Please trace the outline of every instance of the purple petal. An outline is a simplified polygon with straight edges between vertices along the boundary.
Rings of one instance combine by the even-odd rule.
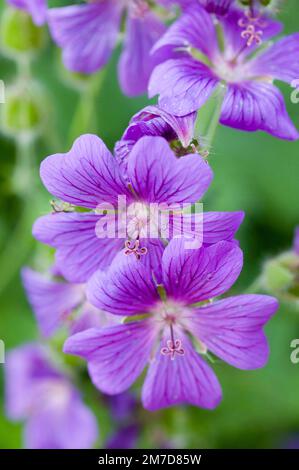
[[[30,417],[25,427],[25,442],[26,448],[33,449],[87,449],[92,447],[96,440],[98,435],[97,423],[95,418],[89,408],[84,405],[77,393],[72,390],[65,389],[60,391],[67,396],[60,398],[58,396],[51,401],[51,399],[39,410]],[[52,393],[50,387],[48,393]],[[47,393],[46,388],[43,392]]]
[[[168,113],[164,110],[156,106],[150,106],[146,108],[149,113],[156,113],[156,115],[161,117],[173,130],[176,136],[181,143],[184,147],[188,147],[190,144],[194,136],[194,127],[196,119],[197,114],[194,112],[181,117],[172,115]]]
[[[17,420],[26,418],[30,413],[35,403],[39,385],[41,381],[60,378],[60,374],[55,371],[49,363],[48,356],[45,350],[37,344],[30,343],[8,352],[6,359],[5,371],[6,395],[6,412],[10,419]]]
[[[156,333],[155,328],[148,322],[144,321],[140,321],[112,327],[100,329],[90,329],[69,338],[66,342],[64,348],[64,352],[85,358],[88,362],[88,370],[94,385],[103,392],[112,395],[120,393],[128,389],[142,372],[149,358]]]
[[[119,2],[115,2],[108,0],[101,0],[103,1],[81,5],[76,5],[59,8],[53,8],[48,11],[48,19],[50,30],[54,40],[63,50],[63,60],[66,67],[72,71],[86,73],[92,73],[105,65],[109,58],[116,43],[118,31],[120,26],[121,6]]]
[[[149,265],[144,264],[133,256],[127,256],[121,252],[115,259],[107,273],[103,273],[99,271],[95,273],[88,283],[87,290],[87,295],[90,302],[97,307],[111,313],[124,316],[144,313],[150,311],[151,308],[159,299],[154,282],[152,278],[152,272]]]
[[[222,109],[220,122],[224,125],[250,132],[255,131],[262,130],[278,138],[290,140],[295,140],[299,138],[299,134],[290,119],[287,113],[282,94],[277,88],[270,84],[265,82],[251,82],[247,81],[239,84],[230,84],[224,99]]]
[[[142,137],[135,145],[128,158],[128,175],[135,191],[141,199],[149,202],[164,203],[170,204],[175,203],[192,203],[200,199],[208,188],[213,176],[210,168],[206,162],[197,154],[187,155],[180,159],[177,159],[165,139],[158,137]]]
[[[182,404],[190,404],[204,408],[212,409],[216,407],[221,399],[221,388],[217,379],[213,371],[200,357],[195,351],[187,336],[180,333],[179,338],[182,342],[184,350],[184,355],[176,355],[173,361],[169,356],[161,354],[161,349],[169,338],[164,337],[158,350],[155,358],[150,365],[142,390],[142,403],[145,408],[152,411],[171,406]]]
[[[166,33],[162,37],[156,44],[152,50],[156,51],[166,46],[171,46],[174,48],[183,48],[192,47],[199,50],[212,60],[214,56],[218,51],[218,47],[216,31],[212,17],[199,5],[193,4],[184,15],[183,15],[167,29]]]
[[[224,293],[232,286],[238,277],[242,269],[243,259],[242,252],[238,246],[234,243],[223,241],[208,247],[203,247],[199,249],[185,249],[186,240],[182,239],[173,239],[166,248],[163,255],[163,278],[165,287],[168,295],[178,300],[191,304],[195,303],[215,297]]]
[[[112,203],[117,204],[117,195],[126,195],[130,198],[131,196],[122,177],[120,168],[116,160],[111,154],[99,137],[90,134],[79,137],[74,143],[72,148],[68,153],[51,155],[42,162],[40,172],[42,181],[50,193],[59,198],[70,203],[88,208],[96,208],[99,203]]]
[[[299,77],[299,33],[295,33],[284,38],[272,45],[258,56],[255,60],[252,61],[250,69],[252,74],[269,77],[286,82],[291,84],[293,80]]]
[[[70,282],[79,283],[86,282],[95,271],[99,269],[104,269],[108,267],[115,256],[123,246],[124,241],[120,238],[97,237],[96,228],[97,224],[100,220],[102,216],[95,214],[86,212],[78,213],[56,213],[41,217],[36,221],[33,227],[33,234],[36,239],[57,249],[57,261],[64,277]]]
[[[203,234],[203,243],[206,245],[211,245],[220,241],[226,240],[229,241],[233,239],[243,220],[245,215],[244,212],[238,211],[240,212],[207,212],[203,213],[203,225],[204,229]]]
[[[244,24],[250,23],[244,11],[240,9],[231,9],[228,14],[218,19],[223,27],[224,35],[224,54],[227,61],[233,60],[237,57],[239,59],[243,58],[256,50],[258,46],[255,42],[250,46],[246,45],[248,38],[243,38],[241,35],[244,30],[246,30],[246,26],[242,27],[238,24],[241,20]],[[256,30],[262,32],[261,36],[261,40],[265,42],[280,33],[282,29],[282,23],[279,22],[267,16],[261,16],[258,22],[255,26]]]
[[[7,0],[7,3],[15,7],[28,12],[31,15],[34,22],[38,27],[45,23],[46,19],[47,7],[47,0]]]
[[[133,16],[129,14],[127,18],[126,32],[126,36],[124,44],[124,49],[121,55],[119,65],[119,79],[123,92],[129,96],[135,96],[146,92],[149,78],[153,68],[156,64],[155,58],[150,53],[151,48],[158,39],[165,31],[165,26],[152,12],[148,12],[141,17]]]
[[[197,248],[203,245],[208,246],[225,240],[232,241],[239,227],[243,220],[244,216],[244,212],[199,212],[193,213],[184,211],[184,213],[175,213],[171,214],[167,226],[168,230],[167,235],[163,237],[168,239],[181,237],[193,239],[198,243]]]
[[[269,350],[266,338],[262,328],[268,321],[278,308],[278,304],[277,300],[269,296],[257,295],[242,295],[218,301],[209,305],[195,309],[194,313],[189,320],[189,330],[201,341],[206,345],[209,350],[228,363],[240,369],[256,369],[264,366],[268,360]]]
[[[63,282],[56,282],[51,280],[46,276],[27,268],[22,270],[22,279],[28,299],[36,316],[39,327],[44,336],[50,336],[58,329],[69,314],[84,301],[84,293],[81,286]]]
[[[197,114],[193,113],[180,117],[168,113],[157,106],[148,106],[139,112],[132,118],[128,127],[124,133],[120,141],[117,142],[114,150],[116,155],[124,166],[126,169],[127,158],[135,143],[143,136],[160,136],[165,138],[168,142],[178,139],[185,148],[186,148],[190,145],[194,135],[194,127]]]
[[[194,126],[196,118],[196,113],[191,113],[185,116],[179,117],[168,113],[157,106],[148,106],[140,111],[131,119],[130,124],[122,137],[122,140],[135,142],[145,135],[152,136],[159,136],[163,137],[167,140],[179,139],[184,147],[188,147],[193,137]]]
[[[74,319],[70,326],[69,330],[71,336],[82,331],[92,328],[97,328],[110,326],[118,324],[122,321],[121,317],[107,313],[97,309],[88,302],[85,302],[83,306],[79,317]]]
[[[119,423],[128,421],[136,409],[137,403],[135,396],[130,392],[127,391],[120,394],[106,397],[110,411],[114,421]]]
[[[169,113],[179,116],[183,116],[196,111],[205,103],[215,90],[219,80],[208,67],[190,56],[175,59],[171,59],[158,65],[154,70],[151,76],[148,89],[150,98],[158,94],[159,96],[159,106]]]
[[[199,0],[200,2],[209,13],[211,13],[222,16],[226,14],[235,1],[236,0]]]
[[[136,424],[132,424],[134,425],[129,425],[119,429],[111,436],[107,439],[105,446],[106,449],[136,449],[138,439],[139,435],[139,430]]]

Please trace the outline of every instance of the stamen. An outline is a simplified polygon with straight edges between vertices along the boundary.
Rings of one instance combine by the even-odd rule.
[[[129,255],[134,254],[137,260],[141,260],[141,256],[146,255],[148,251],[146,247],[140,247],[140,240],[138,239],[134,241],[132,241],[132,247],[131,245],[131,241],[129,240],[128,239],[125,243],[125,249],[126,247],[125,254],[125,255]]]
[[[242,18],[239,19],[238,24],[239,26],[243,28],[247,28],[248,25],[253,25],[263,28],[267,27],[268,23],[264,20],[262,19],[261,15],[258,15],[256,16],[249,10],[245,12],[246,19]]]
[[[240,18],[238,22],[238,26],[245,29],[241,32],[241,36],[243,39],[247,39],[247,46],[250,47],[254,42],[258,45],[262,44],[262,40],[263,30],[256,30],[256,27],[264,28],[267,26],[267,22],[262,19],[260,15],[256,16],[249,10],[245,14],[246,18]]]
[[[262,40],[261,36],[263,35],[263,31],[262,30],[256,31],[254,26],[252,25],[248,25],[246,30],[245,30],[241,33],[241,37],[245,39],[247,39],[247,46],[250,47],[253,43],[254,42],[258,45],[262,44]]]
[[[179,339],[175,339],[174,337],[174,333],[172,324],[170,324],[170,327],[171,339],[166,342],[167,346],[162,348],[161,350],[161,354],[163,355],[170,356],[170,359],[173,360],[175,359],[175,354],[184,355],[185,351],[182,346],[182,341]]]
[[[184,349],[182,348],[182,344],[181,340],[177,339],[175,341],[171,340],[168,340],[167,342],[167,346],[162,348],[161,350],[161,354],[164,355],[169,355],[171,360],[174,360],[175,358],[175,354],[184,355],[185,353]]]

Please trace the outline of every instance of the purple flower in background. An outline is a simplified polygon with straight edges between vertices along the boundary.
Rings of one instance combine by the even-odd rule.
[[[22,273],[22,280],[27,296],[37,320],[40,330],[45,337],[52,336],[58,329],[64,325],[69,327],[71,334],[81,331],[88,328],[106,326],[115,323],[115,316],[107,314],[97,309],[86,300],[85,287],[83,284],[73,284],[65,281],[61,277],[54,279],[53,276],[45,275],[27,268],[23,268]]]
[[[250,11],[232,10],[225,16],[218,19],[223,35],[223,44],[219,46],[217,30],[211,15],[198,5],[191,8],[171,26],[154,47],[154,51],[177,51],[181,56],[164,61],[154,69],[149,85],[149,96],[159,95],[159,106],[167,112],[181,116],[198,110],[215,91],[220,84],[224,84],[226,89],[221,111],[220,122],[224,125],[247,131],[262,130],[282,139],[295,140],[299,135],[288,115],[281,92],[273,84],[273,80],[279,80],[290,83],[299,75],[299,33],[287,36],[273,44],[266,42],[281,31],[281,24],[268,17],[254,14]]]
[[[134,396],[129,392],[127,391],[120,394],[111,396],[107,395],[107,401],[113,418],[115,422],[116,430],[107,439],[105,447],[109,449],[115,449],[119,448],[126,449],[136,448],[138,438],[140,431],[140,426],[138,425],[137,410],[137,402]]]
[[[107,273],[97,273],[91,278],[88,288],[90,301],[99,308],[104,308],[112,314],[129,316],[131,320],[122,325],[108,328],[86,330],[68,339],[65,344],[64,352],[86,358],[92,382],[106,394],[117,394],[129,388],[149,362],[149,367],[142,391],[142,401],[145,408],[152,410],[183,403],[188,403],[206,408],[215,408],[221,399],[221,389],[216,377],[211,369],[198,353],[204,353],[209,350],[228,363],[240,369],[254,369],[264,366],[268,359],[269,351],[263,327],[279,307],[275,298],[259,295],[244,295],[211,301],[226,292],[236,280],[242,268],[242,251],[232,242],[222,242],[195,250],[185,250],[183,239],[173,239],[163,253],[159,277],[161,281],[158,285],[149,268],[143,266],[133,258],[120,255],[115,259]],[[134,320],[134,315],[142,315],[144,319]]]
[[[229,10],[233,3],[235,3],[235,0],[199,0],[200,4],[205,8],[207,12],[222,16],[226,14]]]
[[[27,12],[31,15],[34,22],[38,27],[45,23],[46,19],[47,9],[47,0],[7,0],[7,3],[11,5],[16,8],[23,10]]]
[[[133,394],[127,391],[113,396],[107,395],[107,401],[113,418],[116,422],[120,422],[124,423],[130,421],[130,418],[135,415],[135,411],[137,406],[137,402]]]
[[[64,449],[89,448],[95,443],[98,433],[96,419],[90,410],[84,405],[78,392],[66,376],[54,367],[51,362],[47,350],[38,344],[28,344],[9,352],[5,366],[6,376],[6,408],[8,417],[12,420],[26,420],[24,438],[26,448],[41,449]]]
[[[91,210],[87,212],[65,212],[55,213],[39,218],[33,228],[33,234],[40,241],[48,244],[57,249],[56,259],[64,277],[70,282],[79,283],[86,282],[96,270],[107,268],[117,253],[125,247],[127,255],[134,255],[142,260],[152,262],[161,255],[164,245],[159,237],[150,238],[143,231],[151,216],[149,208],[151,204],[193,204],[201,198],[207,189],[212,179],[212,171],[206,162],[197,154],[188,155],[178,159],[171,150],[166,140],[160,137],[142,137],[134,146],[128,157],[126,173],[118,159],[112,156],[101,140],[93,135],[85,135],[76,140],[70,152],[66,154],[57,154],[49,157],[41,164],[41,177],[47,189],[55,196],[65,201]],[[225,239],[232,239],[244,216],[242,212],[225,213],[219,212],[208,212],[203,214],[203,243],[207,245]],[[125,228],[121,223],[116,228],[118,232],[109,237],[107,233],[105,224],[115,220],[116,210],[119,218],[124,213],[128,214]],[[118,207],[119,197],[126,196],[126,207]],[[177,226],[177,220],[174,215],[170,222],[171,228]],[[103,204],[105,215],[96,213]]]
[[[117,142],[115,148],[115,154],[124,161],[132,149],[135,143],[143,136],[159,136],[163,137],[169,142],[177,140],[182,147],[189,150],[189,154],[192,149],[189,149],[193,140],[193,134],[196,117],[196,112],[182,117],[175,116],[170,114],[156,106],[147,106],[136,114],[131,120],[120,141]]]
[[[48,20],[51,33],[55,41],[63,50],[63,60],[66,67],[72,71],[84,73],[93,73],[103,67],[109,59],[116,45],[123,16],[126,15],[126,35],[124,41],[124,47],[120,58],[118,71],[120,84],[123,92],[130,96],[141,94],[146,92],[148,80],[151,72],[157,62],[156,58],[150,55],[150,50],[159,37],[165,32],[166,27],[146,1],[142,0],[132,0],[128,2],[109,0],[95,0],[85,4],[49,9],[48,14]]]
[[[112,435],[108,439],[105,446],[106,449],[136,449],[138,437],[140,432],[138,426],[134,424],[130,425],[124,426],[119,429]]]

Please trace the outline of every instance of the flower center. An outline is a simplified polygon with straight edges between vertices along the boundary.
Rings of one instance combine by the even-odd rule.
[[[128,5],[130,9],[130,13],[132,17],[138,18],[142,18],[149,10],[149,5],[147,0],[126,0],[128,1]]]
[[[228,83],[237,83],[252,78],[250,72],[250,65],[245,59],[246,57],[245,52],[252,46],[260,46],[263,40],[264,30],[268,24],[260,15],[256,15],[248,9],[238,21],[237,26],[240,30],[240,36],[243,40],[240,44],[240,48],[236,51],[234,47],[231,47],[228,42],[225,47],[223,52],[218,54],[213,64],[214,71],[218,77]]]
[[[214,70],[217,76],[221,79],[228,83],[237,83],[244,80],[250,76],[247,72],[247,68],[245,64],[240,63],[236,63],[232,61],[227,60],[223,57],[219,55],[219,56],[215,62],[214,66]]]
[[[150,219],[150,214],[149,207],[144,203],[140,202],[136,202],[129,205],[127,209],[127,234],[130,239],[136,240],[141,237],[146,238],[148,230],[148,226]]]
[[[155,309],[154,313],[158,322],[162,324],[162,328],[165,337],[169,334],[169,339],[167,340],[165,345],[161,347],[160,353],[165,356],[168,356],[171,360],[175,359],[176,355],[183,356],[185,352],[183,345],[182,340],[176,337],[176,331],[177,327],[181,326],[180,321],[184,313],[184,306],[177,303],[168,302],[160,302]]]
[[[64,408],[68,403],[70,399],[71,395],[71,390],[68,384],[58,379],[54,380],[49,379],[44,381],[40,385],[40,391],[39,396],[41,401],[41,405],[53,407],[55,409],[60,408]]]
[[[145,203],[139,202],[135,202],[130,205],[127,209],[126,214],[126,231],[128,239],[125,242],[125,254],[129,255],[133,254],[139,261],[141,258],[141,256],[146,255],[148,251],[146,247],[142,247],[141,244],[140,238],[148,238],[149,234],[150,222],[150,215],[151,217],[150,209]]]

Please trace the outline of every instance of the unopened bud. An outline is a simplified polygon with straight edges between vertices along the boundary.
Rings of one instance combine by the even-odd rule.
[[[20,83],[11,87],[6,90],[6,103],[1,108],[1,130],[5,133],[13,137],[18,136],[28,136],[39,133],[43,125],[45,116],[44,109],[45,99],[38,85],[30,83],[30,88]]]
[[[33,55],[43,47],[45,38],[45,33],[43,29],[36,26],[29,15],[23,11],[15,9],[7,8],[4,12],[1,18],[0,27],[1,46],[3,50],[8,56],[15,57],[21,54],[23,56],[24,54]]]
[[[292,272],[286,267],[282,265],[278,259],[274,259],[267,263],[265,267],[264,276],[265,287],[271,292],[284,291],[291,287],[293,280],[294,276]]]

